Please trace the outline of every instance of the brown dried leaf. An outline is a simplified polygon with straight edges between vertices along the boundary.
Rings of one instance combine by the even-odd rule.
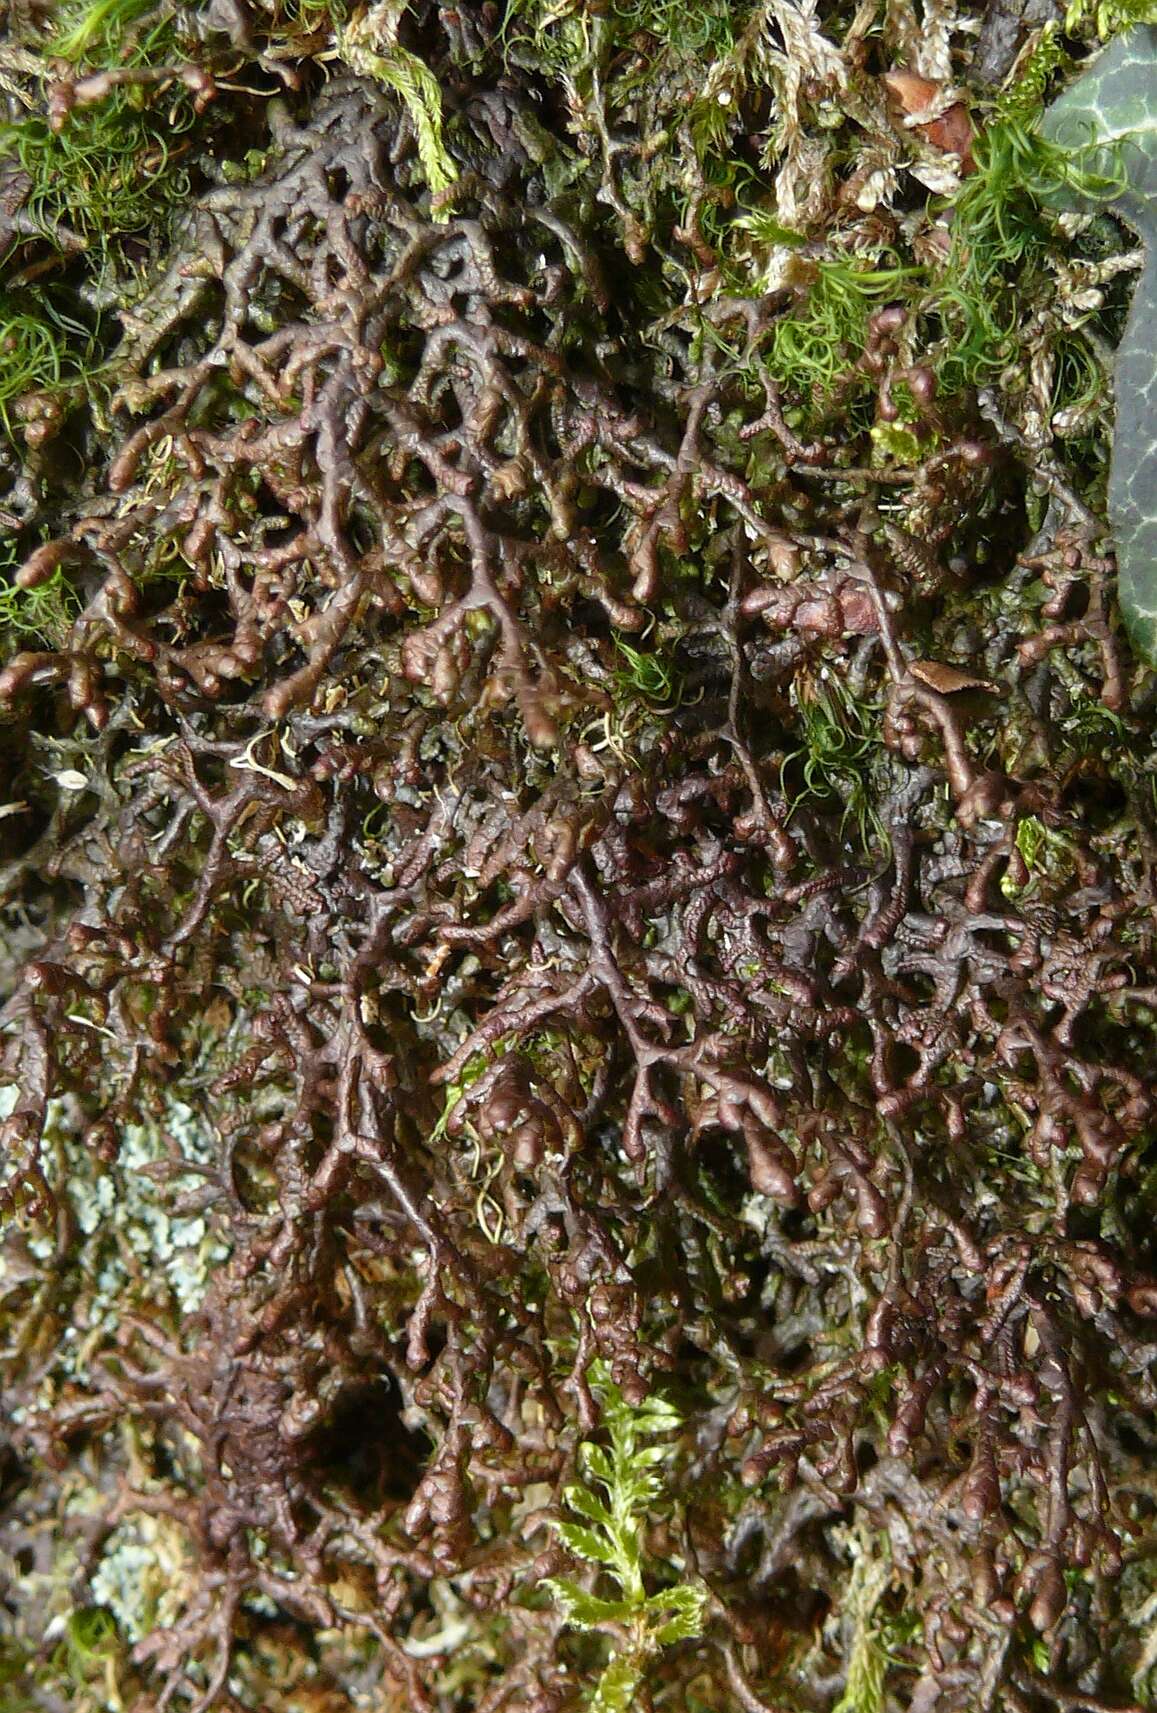
[[[930,107],[942,87],[940,83],[903,70],[885,73],[882,80],[889,93],[906,114],[918,113]]]
[[[972,154],[973,125],[967,108],[963,102],[953,102],[943,111],[912,126],[937,149],[959,156],[962,174],[975,169]],[[925,113],[934,108],[945,85],[906,71],[894,71],[884,75],[882,80],[893,102],[908,116]]]
[[[938,693],[947,694],[967,690],[983,690],[995,694],[999,687],[992,681],[946,663],[929,660],[919,660],[910,663],[909,671],[912,676]]]
[[[973,127],[967,107],[958,102],[949,107],[943,115],[924,126],[917,127],[935,147],[959,157],[961,174],[966,174],[975,169],[975,163],[972,155]]]

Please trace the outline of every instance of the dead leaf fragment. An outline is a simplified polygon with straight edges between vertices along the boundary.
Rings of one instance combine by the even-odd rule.
[[[942,87],[940,83],[903,70],[884,73],[882,80],[889,93],[906,114],[918,113],[931,107]]]
[[[963,103],[954,103],[939,118],[920,128],[931,144],[945,152],[957,155],[960,159],[962,175],[974,171],[975,164],[972,154],[973,129],[968,111]]]
[[[995,693],[999,687],[992,681],[945,663],[929,660],[920,660],[909,663],[909,674],[941,695],[967,690],[982,690]]]
[[[918,120],[911,126],[935,147],[960,159],[962,175],[972,171],[975,165],[972,155],[973,127],[967,107],[963,102],[956,101],[926,120]],[[882,80],[891,98],[906,116],[933,112],[945,85],[905,71],[894,71],[884,75]]]

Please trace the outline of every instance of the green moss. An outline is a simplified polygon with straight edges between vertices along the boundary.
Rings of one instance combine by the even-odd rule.
[[[663,653],[637,649],[620,637],[615,637],[615,647],[625,663],[615,678],[619,688],[624,694],[637,694],[649,702],[657,704],[670,704],[678,701],[680,689],[679,674],[672,662]]]
[[[565,1577],[552,1578],[547,1585],[562,1610],[568,1624],[579,1630],[606,1630],[629,1639],[612,1654],[586,1701],[590,1713],[625,1713],[633,1706],[649,1660],[667,1646],[699,1635],[709,1593],[699,1581],[685,1581],[648,1596],[644,1584],[645,1528],[664,1503],[663,1465],[674,1465],[677,1444],[664,1438],[682,1425],[678,1412],[662,1398],[651,1398],[640,1404],[630,1404],[600,1366],[592,1376],[601,1401],[610,1448],[587,1442],[580,1448],[584,1482],[565,1488],[565,1501],[576,1520],[559,1520],[554,1523],[561,1540],[574,1556],[598,1568],[617,1592],[613,1598],[603,1598]]]
[[[1137,25],[1154,22],[1153,0],[1072,0],[1065,14],[1064,28],[1067,35],[1076,35],[1091,24],[1100,40],[1105,41]]]
[[[418,56],[407,49],[398,39],[399,26],[409,0],[386,0],[336,30],[335,51],[356,73],[376,80],[401,98],[413,127],[423,174],[433,197],[437,199],[453,185],[458,175],[457,167],[447,150],[444,138],[441,92],[436,78]]]
[[[884,1713],[889,1665],[888,1630],[882,1603],[893,1573],[889,1538],[886,1534],[876,1535],[863,1525],[853,1529],[832,1531],[838,1536],[842,1533],[852,1557],[851,1574],[846,1588],[843,1610],[851,1625],[851,1644],[847,1659],[845,1688],[832,1713]]]
[[[46,110],[0,128],[0,154],[14,158],[31,179],[25,207],[49,238],[63,243],[62,227],[104,252],[113,238],[148,227],[190,188],[183,168],[184,138],[196,117],[188,89],[179,81],[168,85],[130,84],[113,87],[100,99],[76,104],[53,119]],[[76,78],[111,69],[142,69],[180,63],[183,49],[172,18],[137,0],[103,0],[99,5],[67,8],[58,15],[44,49],[41,97],[47,108],[53,61],[69,62]]]
[[[0,661],[23,647],[63,647],[69,630],[81,607],[80,596],[61,570],[57,570],[48,580],[34,588],[25,590],[15,585],[0,588]]]
[[[109,1611],[100,1606],[77,1609],[71,1613],[65,1623],[63,1636],[54,1659],[56,1666],[78,1689],[97,1681],[108,1683],[111,1672],[115,1682],[115,1665],[122,1648],[115,1619]]]
[[[767,370],[793,391],[817,390],[825,396],[863,353],[867,340],[871,313],[908,292],[916,273],[881,256],[873,260],[855,257],[819,261],[814,280],[799,311],[776,324],[766,359]]]
[[[833,800],[843,804],[842,828],[852,827],[861,846],[885,839],[885,830],[877,812],[873,772],[884,756],[879,707],[856,696],[843,678],[826,670],[816,682],[796,681],[791,691],[803,742],[785,758],[783,765],[785,792],[796,808],[809,800],[830,806]],[[791,782],[798,771],[802,784],[796,789]]]
[[[1010,102],[974,144],[975,168],[951,203],[951,243],[946,272],[933,286],[926,308],[940,318],[945,332],[945,351],[938,368],[946,391],[977,384],[1017,358],[1020,347],[1020,320],[1024,305],[1043,290],[1050,296],[1055,289],[1040,263],[1054,239],[1054,220],[1044,212],[1045,203],[1074,193],[1110,201],[1117,180],[1083,170],[1070,154],[1041,138],[1028,117],[1029,109]],[[1082,393],[1093,358],[1076,355],[1076,345],[1070,338],[1068,361],[1083,376],[1077,392]]]
[[[81,397],[92,378],[96,339],[91,327],[65,306],[60,296],[28,286],[20,290],[0,292],[0,429],[9,439],[19,432],[22,421],[35,419],[44,403],[53,407],[66,403],[70,395]]]
[[[156,0],[74,0],[56,9],[50,40],[52,53],[79,66],[98,63],[113,50],[121,46],[134,25],[151,11],[157,11]]]

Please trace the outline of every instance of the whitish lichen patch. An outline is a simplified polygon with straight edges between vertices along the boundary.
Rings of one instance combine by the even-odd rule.
[[[90,1583],[92,1598],[114,1615],[120,1633],[134,1644],[160,1626],[172,1625],[184,1609],[189,1566],[186,1541],[182,1530],[169,1519],[137,1514],[124,1520],[110,1535]]]
[[[68,1322],[70,1298],[76,1297],[74,1313],[40,1389],[42,1403],[48,1408],[64,1383],[88,1381],[95,1356],[112,1342],[125,1308],[143,1309],[176,1323],[200,1308],[213,1272],[226,1260],[231,1250],[204,1213],[175,1212],[182,1200],[205,1185],[202,1172],[180,1170],[182,1160],[195,1167],[209,1164],[215,1152],[212,1127],[185,1102],[171,1100],[160,1122],[125,1126],[117,1160],[102,1163],[84,1140],[77,1115],[68,1102],[51,1102],[45,1134],[46,1146],[56,1150],[63,1164],[61,1191],[72,1211],[73,1240],[60,1254],[56,1228],[35,1228],[0,1248],[0,1295],[6,1295],[27,1280],[30,1260],[50,1265],[58,1310]],[[0,1118],[14,1109],[19,1092],[10,1084],[0,1088]]]

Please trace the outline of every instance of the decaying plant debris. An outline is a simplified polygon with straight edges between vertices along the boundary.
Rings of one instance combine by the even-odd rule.
[[[1040,102],[1127,12],[1028,23],[1000,94],[968,84],[982,18],[969,8],[708,1],[687,24],[666,0],[333,8],[308,0],[106,1],[54,17],[12,4],[0,71],[10,110],[0,190],[8,253],[0,373],[7,578],[0,677],[4,942],[2,1709],[673,1710],[1122,1709],[1152,1705],[1157,1651],[1153,1019],[1157,1003],[1153,678],[1122,634],[1104,518],[1108,369],[1141,253],[1109,202],[1066,230],[1039,205],[1056,161],[1033,142]],[[86,226],[78,156],[107,213]]]

